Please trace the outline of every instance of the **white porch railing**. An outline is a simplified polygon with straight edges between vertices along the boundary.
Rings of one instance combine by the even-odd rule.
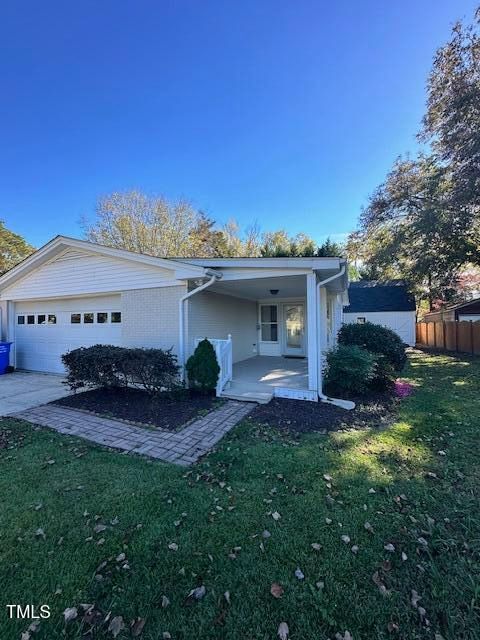
[[[216,390],[216,395],[219,396],[224,389],[228,382],[232,381],[233,370],[232,347],[232,338],[230,333],[225,341],[225,339],[206,338],[212,345],[213,346],[220,369]],[[195,338],[195,347],[201,342],[204,338]]]

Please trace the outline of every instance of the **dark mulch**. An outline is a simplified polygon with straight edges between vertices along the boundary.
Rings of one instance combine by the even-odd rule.
[[[322,402],[312,402],[275,398],[265,405],[259,405],[249,414],[249,419],[254,422],[284,430],[300,433],[319,431],[332,431],[344,428],[363,428],[367,427],[384,428],[390,423],[398,401],[391,393],[374,394],[366,398],[348,398],[356,402],[356,408],[350,411]]]
[[[218,399],[213,396],[207,396],[186,391],[173,398],[169,396],[163,396],[152,400],[145,391],[130,388],[122,389],[97,389],[79,393],[56,400],[53,404],[89,411],[101,416],[147,425],[173,431],[177,430],[186,423],[200,415],[207,413],[218,405]]]

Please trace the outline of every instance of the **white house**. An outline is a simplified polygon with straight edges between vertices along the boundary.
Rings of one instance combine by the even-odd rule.
[[[308,400],[325,399],[322,393],[322,354],[335,342],[347,296],[346,262],[339,258],[164,259],[58,236],[0,278],[1,338],[12,342],[11,365],[21,369],[63,374],[62,354],[75,348],[99,343],[128,346],[172,348],[183,366],[199,340],[208,337],[214,345],[221,367],[218,394],[267,402],[273,395]]]
[[[415,346],[416,306],[414,297],[408,290],[403,281],[399,280],[392,280],[387,282],[367,281],[350,282],[348,291],[349,303],[344,309],[344,323],[360,323],[368,321],[373,323],[382,325],[395,331],[406,345]]]

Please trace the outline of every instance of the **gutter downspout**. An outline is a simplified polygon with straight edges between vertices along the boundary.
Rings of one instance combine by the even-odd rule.
[[[321,384],[319,384],[318,396],[321,401],[335,405],[348,410],[352,410],[356,407],[354,402],[342,399],[330,398],[324,394],[321,388]],[[339,272],[317,283],[317,294],[318,308],[320,311],[320,288],[334,280],[344,275],[346,270],[346,265],[344,262]],[[317,331],[318,359],[318,380],[322,382],[321,359],[321,342],[320,317],[317,326]]]
[[[209,287],[222,277],[223,274],[207,269],[205,273],[211,278],[208,281],[181,297],[179,301],[179,352],[180,376],[183,381],[185,377],[185,340],[184,311],[184,303],[187,299]]]

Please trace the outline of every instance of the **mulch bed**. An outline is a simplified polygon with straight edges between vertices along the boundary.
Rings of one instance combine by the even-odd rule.
[[[56,400],[52,404],[88,411],[103,417],[125,420],[131,422],[172,431],[177,430],[191,420],[199,416],[199,412],[206,413],[218,406],[218,399],[213,396],[207,396],[190,392],[184,392],[175,398],[163,396],[152,400],[145,391],[128,388],[126,389],[97,389],[79,393]]]
[[[390,393],[383,393],[361,398],[350,397],[356,404],[355,409],[349,411],[333,405],[322,402],[311,402],[278,398],[274,398],[267,404],[258,406],[248,415],[251,421],[282,430],[300,433],[324,431],[325,432],[348,428],[363,428],[367,427],[384,428],[390,424],[398,400]]]

